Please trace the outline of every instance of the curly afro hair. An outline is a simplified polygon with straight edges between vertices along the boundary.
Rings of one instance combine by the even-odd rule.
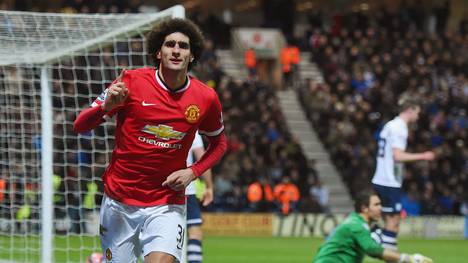
[[[204,38],[202,33],[198,26],[191,21],[187,19],[173,18],[175,19],[170,19],[164,20],[156,26],[153,30],[148,33],[147,38],[147,45],[149,54],[153,60],[156,67],[159,67],[160,61],[155,55],[161,48],[166,36],[176,32],[182,33],[188,37],[190,42],[190,50],[194,58],[192,62],[188,66],[189,71],[196,63],[200,57],[202,52],[204,48]]]

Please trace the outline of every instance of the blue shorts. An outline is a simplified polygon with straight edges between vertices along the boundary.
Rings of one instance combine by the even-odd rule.
[[[195,195],[187,195],[187,225],[188,227],[192,226],[201,225],[202,223],[201,211],[199,202]]]
[[[401,198],[401,188],[384,186],[373,184],[374,188],[381,200],[382,206],[382,212],[388,214],[399,214],[402,209]]]

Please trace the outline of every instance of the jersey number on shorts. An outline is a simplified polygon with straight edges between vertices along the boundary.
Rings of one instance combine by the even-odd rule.
[[[378,157],[384,158],[385,154],[386,139],[382,138],[379,138],[378,143]]]
[[[185,232],[183,227],[179,224],[178,227],[179,232],[178,230],[177,245],[177,247],[178,249],[182,249],[184,241],[184,236]]]

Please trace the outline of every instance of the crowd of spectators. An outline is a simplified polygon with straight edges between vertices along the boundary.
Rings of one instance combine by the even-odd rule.
[[[246,81],[235,79],[224,74],[220,68],[216,55],[212,47],[211,41],[208,41],[206,48],[198,64],[192,72],[203,81],[217,90],[218,95],[223,106],[223,117],[225,124],[225,129],[228,139],[228,152],[218,166],[214,168],[215,180],[215,197],[214,204],[208,209],[214,211],[279,211],[281,206],[277,197],[259,210],[252,210],[247,197],[247,190],[249,185],[260,180],[272,188],[287,180],[298,186],[302,198],[292,207],[292,211],[308,211],[319,212],[324,210],[325,203],[320,204],[318,195],[310,191],[318,180],[313,164],[309,164],[303,153],[299,143],[289,132],[273,88],[253,77]],[[306,202],[315,206],[307,206]]]
[[[376,141],[379,131],[383,125],[397,114],[396,102],[399,95],[405,92],[421,99],[424,103],[418,124],[410,129],[408,150],[417,152],[435,148],[437,161],[406,165],[403,205],[409,215],[428,214],[459,214],[461,205],[467,200],[468,176],[468,120],[467,116],[468,94],[468,36],[466,30],[466,20],[462,21],[458,31],[447,31],[448,7],[444,5],[427,14],[420,8],[406,6],[393,13],[380,9],[371,13],[353,12],[328,16],[318,13],[311,20],[313,27],[306,41],[306,49],[311,51],[313,60],[323,72],[325,83],[309,80],[299,92],[310,119],[353,195],[364,187],[368,187],[375,169]]]
[[[358,12],[340,14],[333,16],[315,12],[310,20],[313,27],[302,47],[312,52],[314,60],[324,72],[325,84],[311,80],[300,90],[302,101],[314,126],[332,156],[352,194],[369,183],[375,167],[376,137],[381,126],[395,115],[396,98],[404,91],[420,97],[425,101],[423,113],[416,129],[409,136],[409,150],[419,151],[435,147],[439,157],[436,162],[408,165],[404,187],[405,193],[404,204],[408,214],[459,214],[459,204],[468,198],[462,189],[468,187],[467,112],[468,99],[467,66],[468,59],[466,22],[462,23],[459,32],[448,32],[444,30],[448,16],[442,7],[432,18],[418,9],[402,8],[396,15],[382,10],[371,15]],[[189,16],[200,25],[207,36],[206,49],[193,73],[217,91],[223,105],[224,117],[230,149],[219,165],[214,168],[216,201],[207,209],[213,211],[253,211],[247,200],[247,187],[259,180],[274,187],[284,181],[289,181],[298,186],[301,197],[292,211],[311,212],[326,211],[328,195],[315,172],[314,165],[307,161],[298,142],[288,131],[272,87],[253,78],[245,81],[233,79],[222,72],[214,51],[216,47],[226,47],[230,28],[216,17],[193,11]],[[112,46],[101,46],[103,52],[60,62],[54,69],[54,143],[54,172],[62,181],[57,190],[63,194],[59,201],[61,205],[77,209],[82,206],[89,182],[96,182],[102,188],[99,178],[109,160],[109,153],[113,146],[113,124],[105,125],[88,134],[74,135],[72,129],[72,123],[78,111],[90,103],[120,72],[123,67],[131,68],[146,64],[141,35],[134,39],[115,44],[119,55],[114,55]],[[57,7],[62,12],[81,13],[99,12],[106,13],[125,12],[129,13],[145,11],[138,1],[109,1],[102,5],[92,1],[70,0]],[[280,211],[280,204],[273,201],[261,211]],[[82,211],[60,211],[75,215],[77,224],[81,223]],[[22,73],[7,68],[2,74],[10,74],[20,77]],[[95,201],[99,204],[101,195],[97,193]],[[80,225],[75,225],[74,231],[80,232]]]
[[[301,196],[309,198],[308,185],[314,183],[315,175],[309,166],[298,142],[290,135],[284,121],[279,104],[272,89],[263,83],[252,81],[242,81],[229,79],[217,88],[222,104],[229,149],[227,154],[215,171],[215,200],[213,209],[219,211],[250,211],[247,202],[247,186],[263,177],[273,187],[281,182],[286,177],[300,188]],[[296,209],[301,210],[300,201]],[[273,204],[270,208],[274,210],[275,206]]]
[[[147,3],[147,1],[139,0],[124,1],[116,0],[93,1],[91,0],[60,0],[51,2],[47,1],[40,2],[17,0],[0,2],[0,10],[32,11],[41,12],[54,12],[63,13],[86,14],[94,13],[107,14],[136,13],[154,13],[171,7],[174,4],[159,5],[156,3]],[[186,15],[199,26],[201,27],[205,35],[213,40],[218,47],[228,48],[230,41],[231,22],[221,18],[213,12],[203,10],[199,7],[195,6]]]

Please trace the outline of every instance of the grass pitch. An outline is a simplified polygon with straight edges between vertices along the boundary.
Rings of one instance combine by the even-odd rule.
[[[318,238],[302,238],[246,237],[206,237],[204,241],[204,263],[272,263],[276,262],[287,263],[311,263],[312,259],[323,240]],[[434,240],[412,239],[401,239],[399,243],[400,250],[409,253],[420,253],[433,258],[435,263],[453,263],[468,262],[468,240]],[[54,252],[55,262],[83,262],[92,252],[101,250],[98,237],[58,236],[55,239]],[[39,262],[40,242],[40,237],[8,236],[0,236],[0,261],[25,262]],[[368,257],[364,263],[383,262]]]
[[[285,238],[231,237],[208,237],[204,242],[205,250],[204,255],[205,263],[236,263],[240,262],[251,263],[272,263],[276,262],[299,263],[311,263],[314,256],[323,239],[315,238]],[[468,240],[434,240],[412,239],[404,239],[399,241],[399,246],[402,251],[409,253],[420,253],[431,257],[435,263],[455,263],[468,262]],[[383,262],[372,258],[366,258],[365,263],[378,262]]]

